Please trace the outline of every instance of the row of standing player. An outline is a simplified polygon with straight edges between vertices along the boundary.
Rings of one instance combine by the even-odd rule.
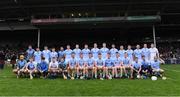
[[[125,51],[123,46],[120,46],[120,50],[116,49],[115,45],[113,43],[111,49],[109,49],[106,47],[106,43],[103,43],[102,48],[100,49],[98,48],[96,43],[94,43],[94,47],[90,50],[89,48],[88,50],[88,45],[86,45],[85,44],[84,49],[81,50],[79,47],[78,43],[73,51],[72,49],[71,51],[70,45],[67,45],[67,49],[65,51],[62,46],[60,49],[60,51],[56,52],[55,48],[52,48],[51,52],[46,45],[43,51],[41,52],[39,48],[36,48],[36,52],[30,45],[29,48],[27,51],[27,54],[26,59],[29,60],[29,58],[34,57],[35,61],[35,62],[40,63],[41,61],[41,57],[43,56],[48,63],[52,60],[53,57],[56,57],[58,59],[65,57],[65,61],[68,62],[71,58],[71,54],[72,52],[75,53],[75,58],[78,59],[79,59],[81,52],[83,55],[83,59],[86,60],[88,59],[88,54],[91,53],[92,53],[94,59],[96,60],[98,57],[98,53],[100,53],[102,54],[102,58],[104,61],[107,57],[107,53],[109,53],[111,54],[111,58],[115,58],[116,57],[116,53],[118,52],[120,56],[120,58],[122,58],[124,57],[124,53],[126,52],[128,56],[132,61],[134,55],[136,57],[140,60],[141,60],[141,56],[144,55],[146,60],[151,61],[149,60],[154,60],[154,57],[157,56],[159,57],[159,53],[157,49],[154,45],[155,44],[151,44],[151,46],[149,49],[145,43],[144,46],[141,50],[140,47],[140,45],[137,45],[135,50],[132,50],[130,45],[128,45],[127,50],[126,49]]]

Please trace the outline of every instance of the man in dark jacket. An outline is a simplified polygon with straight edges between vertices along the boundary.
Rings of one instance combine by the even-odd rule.
[[[5,60],[5,55],[3,51],[0,51],[0,69],[3,69],[4,68]]]

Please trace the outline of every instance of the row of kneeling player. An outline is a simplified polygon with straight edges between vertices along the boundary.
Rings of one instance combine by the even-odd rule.
[[[47,78],[47,77],[51,78],[55,78],[59,76],[61,76],[65,79],[75,79],[73,78],[80,79],[98,78],[102,79],[107,78],[107,79],[118,78],[137,78],[135,77],[142,78],[146,78],[153,75],[161,76],[162,78],[164,70],[160,69],[160,62],[156,56],[154,59],[154,61],[150,62],[146,61],[144,56],[142,56],[142,60],[140,62],[137,57],[133,62],[130,62],[127,57],[127,60],[122,61],[117,59],[117,60],[112,61],[110,58],[110,54],[108,54],[107,58],[104,62],[101,58],[100,54],[98,60],[94,61],[89,58],[89,60],[85,62],[82,58],[82,61],[81,58],[77,61],[73,54],[71,60],[70,59],[67,65],[63,57],[58,63],[54,57],[53,60],[48,64],[43,56],[42,60],[40,64],[35,63],[32,57],[29,61],[28,64],[22,55],[20,58],[17,62],[17,68],[12,71],[17,74],[17,78],[21,77],[25,77],[27,76],[31,78],[29,79],[33,79],[33,77],[40,77]]]

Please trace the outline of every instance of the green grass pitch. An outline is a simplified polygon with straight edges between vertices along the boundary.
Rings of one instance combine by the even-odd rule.
[[[57,79],[53,80],[47,79],[34,79],[32,80],[25,78],[16,79],[16,77],[12,72],[12,68],[11,70],[8,66],[2,71],[0,71],[0,96],[180,96],[180,65],[162,65],[161,67],[165,70],[165,74],[167,78],[167,80],[163,80],[159,78],[157,81],[153,81],[149,79],[144,80],[140,80],[136,79],[136,80],[123,79],[103,80],[69,80]]]

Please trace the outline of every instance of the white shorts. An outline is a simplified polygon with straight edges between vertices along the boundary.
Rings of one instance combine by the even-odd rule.
[[[126,68],[131,68],[133,66],[129,65],[122,65]]]
[[[78,65],[79,69],[84,69],[84,66],[79,66]]]
[[[65,59],[65,63],[67,64],[70,60],[71,59]]]
[[[113,67],[117,68],[120,68],[122,66],[120,65],[118,65]]]
[[[162,69],[153,69],[153,72],[164,72],[164,70]]]
[[[94,66],[88,66],[88,69],[93,69]]]
[[[97,66],[97,68],[103,68],[103,66]]]
[[[48,59],[44,60],[48,63],[46,64],[49,64],[49,60]]]
[[[76,67],[77,66],[73,66],[69,65],[69,69],[75,69]]]

